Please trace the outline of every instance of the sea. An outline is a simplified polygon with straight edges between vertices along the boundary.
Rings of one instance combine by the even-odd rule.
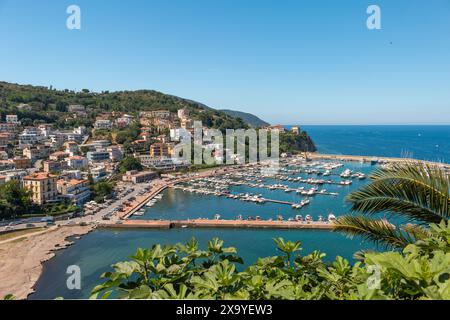
[[[111,265],[119,261],[127,260],[139,247],[148,248],[157,243],[170,244],[187,241],[193,237],[197,238],[204,249],[210,238],[218,237],[224,240],[226,246],[235,246],[245,262],[241,269],[256,261],[258,257],[263,257],[277,254],[274,238],[281,237],[287,240],[301,241],[302,247],[300,254],[305,255],[317,249],[327,254],[325,260],[329,261],[340,255],[352,261],[354,252],[364,249],[383,250],[371,243],[365,242],[358,237],[350,238],[344,235],[328,231],[302,230],[197,229],[185,229],[164,230],[112,230],[100,229],[92,232],[75,241],[73,245],[66,249],[57,252],[55,257],[44,264],[43,272],[35,287],[36,292],[28,297],[32,299],[53,299],[60,296],[69,299],[88,298],[90,292],[95,285],[101,283],[100,274],[111,269]],[[300,126],[312,137],[321,153],[399,157],[413,157],[419,159],[450,163],[450,126],[306,126]],[[187,193],[183,191],[171,189],[164,191],[162,200],[146,211],[145,215],[133,219],[162,219],[213,218],[216,213],[225,219],[235,218],[239,214],[245,216],[260,216],[264,219],[274,218],[278,215],[288,218],[300,214],[311,214],[315,220],[320,215],[326,217],[330,212],[338,216],[349,212],[349,204],[344,200],[347,194],[365,184],[367,180],[360,180],[349,186],[325,185],[328,192],[338,192],[338,196],[319,195],[312,198],[310,204],[298,211],[283,205],[267,203],[263,205],[220,197]],[[81,289],[69,290],[66,283],[68,278],[67,268],[72,265],[80,266],[81,273]],[[259,189],[258,193],[267,198],[296,202],[298,195],[278,190]],[[354,162],[347,162],[344,168],[369,174],[376,166]],[[256,192],[244,186],[233,186],[231,190],[234,193]]]

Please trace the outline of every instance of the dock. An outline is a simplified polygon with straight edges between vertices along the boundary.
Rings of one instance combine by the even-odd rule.
[[[99,227],[108,228],[139,229],[160,229],[183,228],[233,228],[240,229],[244,228],[253,229],[310,229],[329,230],[333,228],[333,224],[329,222],[325,222],[313,221],[309,222],[303,221],[281,221],[259,220],[223,220],[201,219],[192,219],[188,220],[130,220],[122,221],[119,223],[104,223],[99,225]]]

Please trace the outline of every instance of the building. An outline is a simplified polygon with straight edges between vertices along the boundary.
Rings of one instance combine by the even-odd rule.
[[[106,151],[91,151],[87,152],[87,159],[92,162],[99,162],[107,160],[109,160],[110,156],[110,153]]]
[[[190,166],[190,162],[177,159],[167,158],[161,158],[161,159],[149,157],[151,156],[147,154],[148,155],[140,155],[137,157],[143,166],[163,171],[173,171],[179,169],[186,168]]]
[[[49,155],[49,160],[57,161],[61,161],[70,156],[70,153],[62,151],[58,151]]]
[[[39,145],[40,146],[32,147],[28,147],[24,148],[22,152],[23,156],[29,159],[33,162],[36,160],[46,158],[52,150],[47,146]]]
[[[74,133],[81,136],[87,134],[87,130],[85,126],[80,126],[78,127],[73,129],[73,133]]]
[[[173,144],[169,143],[155,143],[150,146],[150,157],[155,158],[167,158],[172,156],[173,154],[173,148],[174,150]]]
[[[184,138],[187,139],[191,139],[191,135],[189,131],[183,128],[177,128],[175,129],[170,129],[170,139],[173,141],[179,141]]]
[[[56,176],[46,172],[37,172],[30,175],[23,177],[23,186],[32,192],[32,201],[37,204],[41,205],[47,202],[55,200],[57,196],[57,188],[56,184],[57,178]]]
[[[38,144],[43,138],[40,131],[39,131],[35,128],[27,128],[20,134],[18,138],[19,140],[19,145],[22,146]]]
[[[165,119],[169,119],[171,118],[171,114],[170,111],[166,110],[157,110],[155,111],[151,111],[147,114],[151,117],[154,118]]]
[[[17,124],[15,123],[9,123],[4,122],[0,123],[0,132],[15,132],[17,129]]]
[[[67,201],[77,206],[81,206],[85,203],[90,199],[91,193],[88,180],[82,180],[74,179],[64,180],[62,179],[57,181],[57,190],[63,200]]]
[[[157,178],[158,175],[155,172],[151,171],[139,172],[135,170],[131,170],[133,171],[127,171],[125,175],[123,175],[122,180],[125,182],[131,182],[135,184],[148,182],[152,180],[153,179]]]
[[[107,148],[107,153],[108,151],[111,160],[114,161],[119,161],[123,158],[123,154],[121,149],[117,146],[111,146]]]
[[[74,155],[79,151],[79,149],[78,144],[74,141],[68,141],[64,143],[65,151],[66,152],[73,156]]]
[[[20,124],[18,123],[20,123],[18,119],[18,116],[16,115],[6,115],[6,123]]]
[[[67,158],[66,159],[68,168],[77,170],[86,168],[88,166],[88,162],[87,158],[80,156],[72,156]]]
[[[14,162],[8,159],[9,160],[0,160],[0,171],[16,169],[15,168]]]
[[[85,106],[81,105],[69,105],[68,108],[68,112],[75,113],[80,113],[80,112],[82,113],[86,111]]]
[[[31,166],[31,159],[30,159],[26,157],[14,157],[13,160],[16,169],[23,169],[30,168]]]
[[[12,169],[10,170],[3,171],[2,170],[1,175],[6,177],[6,182],[13,181],[21,181],[23,177],[28,175],[28,172],[25,170],[20,170]]]
[[[112,129],[112,122],[110,120],[98,119],[100,120],[96,120],[96,122],[94,124],[94,128],[97,129],[101,129],[108,130]]]
[[[294,126],[291,128],[291,132],[294,134],[298,135],[300,132],[300,128],[298,126]]]
[[[177,111],[178,118],[181,120],[189,118],[189,110],[186,108],[182,108]]]
[[[30,105],[21,103],[22,104],[17,105],[17,109],[23,111],[32,111],[33,108]]]
[[[66,167],[65,162],[61,161],[52,161],[48,160],[43,162],[43,168],[44,172],[49,172],[47,173],[55,172],[59,172],[65,168]]]
[[[96,181],[100,180],[106,177],[107,176],[107,172],[105,167],[103,166],[96,166],[98,167],[91,168],[90,171],[92,178]]]
[[[130,125],[133,121],[133,116],[125,114],[121,117],[119,117],[116,121],[116,126],[120,128],[126,127],[126,126]]]
[[[285,132],[285,130],[284,126],[280,125],[274,125],[270,126],[264,128],[270,131],[275,130],[273,131]]]
[[[14,142],[14,134],[10,132],[3,132],[1,133],[0,134],[0,146],[5,146],[11,144],[11,146]]]

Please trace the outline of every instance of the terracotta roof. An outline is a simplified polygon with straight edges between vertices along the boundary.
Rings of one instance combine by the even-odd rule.
[[[76,186],[80,184],[86,183],[89,181],[87,180],[82,180],[72,179],[68,181],[66,181],[61,179],[57,181],[58,186],[59,185],[67,185]]]
[[[46,172],[37,172],[30,175],[23,177],[24,180],[45,180],[49,178],[54,178],[57,176],[48,173]]]
[[[87,158],[80,156],[70,156],[72,157],[68,157],[67,159],[74,160],[83,160]]]

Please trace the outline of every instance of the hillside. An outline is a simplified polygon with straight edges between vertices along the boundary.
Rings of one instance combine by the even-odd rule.
[[[269,124],[258,117],[252,114],[244,112],[232,110],[225,109],[219,110],[224,113],[235,118],[239,118],[241,119],[250,126],[255,128],[257,127],[268,126]]]
[[[151,90],[123,91],[112,92],[106,91],[99,93],[91,92],[87,89],[77,92],[70,90],[58,90],[41,86],[21,85],[4,82],[0,82],[0,114],[17,113],[21,119],[40,120],[54,123],[59,127],[82,125],[91,126],[97,116],[103,112],[110,112],[114,111],[135,114],[141,111],[164,109],[174,112],[182,108],[188,108],[193,119],[200,120],[207,126],[220,129],[233,128],[246,128],[247,126],[243,121],[197,102]],[[68,105],[85,105],[87,113],[86,117],[68,121],[64,118],[70,115],[67,112]],[[21,104],[31,105],[31,110],[20,110],[16,107]]]
[[[80,92],[69,90],[58,90],[41,86],[21,85],[4,82],[0,82],[0,119],[4,119],[6,114],[17,114],[22,123],[31,125],[37,122],[53,123],[57,128],[71,128],[81,125],[91,128],[97,116],[106,112],[124,112],[136,115],[141,111],[147,111],[163,109],[175,112],[179,109],[186,108],[190,110],[190,114],[193,119],[202,121],[204,126],[221,130],[230,129],[245,129],[251,126],[256,127],[268,124],[252,114],[230,110],[217,110],[198,102],[151,90],[123,91],[112,92],[106,91],[99,93],[84,89]],[[290,134],[281,134],[283,151],[314,151],[315,147],[313,142],[306,132],[301,132],[301,134],[295,137]],[[75,116],[67,111],[70,105],[82,105],[86,107],[86,114]],[[28,106],[25,108],[17,107],[24,104]]]

